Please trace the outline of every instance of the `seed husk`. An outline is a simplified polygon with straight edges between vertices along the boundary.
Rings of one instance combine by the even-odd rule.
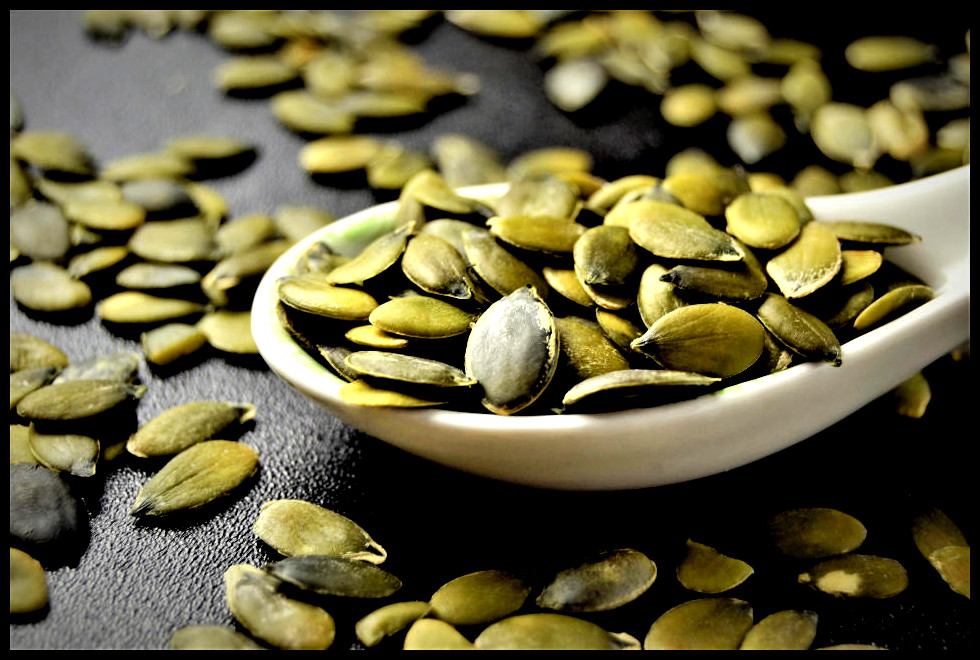
[[[424,618],[419,618],[412,623],[407,632],[403,644],[403,650],[413,651],[456,650],[474,650],[474,645],[451,624],[438,619]]]
[[[278,591],[280,581],[262,570],[248,565],[238,564],[230,567],[224,574],[226,601],[233,616],[253,636],[281,650],[326,650],[333,644],[336,633],[334,620],[326,611],[317,606],[289,598]]]
[[[137,291],[125,291],[109,296],[97,304],[97,314],[105,322],[125,324],[150,324],[176,320],[204,312],[206,308],[203,304],[176,298],[164,298]]]
[[[140,334],[140,341],[141,348],[147,361],[157,365],[166,365],[195,352],[206,344],[208,340],[207,336],[198,328],[192,325],[176,323],[169,323]]]
[[[82,519],[79,504],[63,479],[56,473],[43,466],[26,464],[11,464],[9,469],[10,545],[20,546],[31,554],[50,548],[57,548],[74,539],[80,528]]]
[[[48,603],[48,591],[46,578],[43,566],[38,561],[22,550],[10,547],[10,614],[21,614],[35,612],[45,607]]]
[[[558,335],[554,318],[550,310],[531,286],[519,289],[497,301],[487,308],[474,325],[467,342],[464,360],[465,373],[480,383],[484,391],[483,406],[498,414],[510,414],[520,411],[535,401],[548,385],[557,367],[559,351]]]
[[[728,232],[750,247],[766,249],[778,249],[787,245],[800,233],[801,219],[791,204],[781,196],[764,193],[751,192],[741,195],[733,200],[725,209]]]
[[[15,300],[25,307],[36,311],[53,313],[64,312],[85,307],[92,301],[92,291],[87,284],[75,279],[63,267],[47,262],[35,262],[13,269],[10,276],[12,293]]]
[[[949,585],[953,591],[970,599],[970,557],[971,551],[969,546],[947,546],[934,551],[928,558],[930,562],[940,575]]]
[[[635,640],[608,632],[593,622],[563,614],[545,612],[511,616],[492,624],[483,630],[473,643],[477,650],[616,650],[624,648],[639,648]]]
[[[402,256],[406,248],[411,227],[404,226],[386,233],[374,240],[348,262],[333,269],[326,276],[326,282],[333,284],[355,284],[359,285],[381,274],[396,263]]]
[[[783,610],[769,615],[755,624],[745,635],[739,649],[756,651],[769,650],[808,650],[816,636],[818,616],[813,611]]]
[[[904,591],[908,584],[908,576],[903,566],[894,559],[862,554],[848,554],[843,556],[827,559],[818,563],[808,571],[800,574],[797,580],[802,584],[807,584],[822,592],[841,597],[868,598],[885,598],[894,596]]]
[[[853,327],[857,330],[867,330],[895,317],[899,314],[903,314],[931,300],[934,296],[934,291],[930,286],[919,284],[912,284],[897,287],[883,294],[877,298],[861,311],[854,320]]]
[[[19,401],[28,394],[51,382],[60,371],[59,367],[46,366],[30,368],[10,373],[10,410],[12,411]]]
[[[11,332],[9,336],[10,348],[10,372],[13,373],[22,370],[43,367],[54,367],[61,369],[69,366],[69,358],[63,351],[45,340],[28,333],[18,332]]]
[[[492,622],[512,614],[521,608],[531,591],[531,587],[522,579],[505,571],[490,569],[476,572],[461,576],[450,581],[440,587],[429,600],[433,616],[452,625],[473,625]]]
[[[198,508],[231,492],[257,471],[259,459],[258,453],[243,443],[223,440],[206,440],[193,445],[177,454],[141,487],[129,511],[132,516],[161,516],[188,509]]]
[[[848,553],[858,548],[865,540],[867,531],[863,524],[851,515],[834,509],[819,507],[788,510],[775,515],[768,521],[768,531],[770,542],[776,551],[783,556],[800,559],[816,559]]]
[[[649,589],[657,577],[657,565],[641,552],[629,548],[599,553],[578,565],[558,572],[537,597],[536,603],[539,607],[566,612],[594,612],[611,610],[633,601]]]
[[[142,425],[127,441],[127,450],[133,455],[145,458],[149,457],[174,455],[195,444],[208,440],[235,424],[243,424],[255,417],[255,407],[249,404],[207,400],[189,402],[167,409]]]
[[[704,217],[696,212],[686,212],[682,210],[654,215],[643,215],[633,220],[628,227],[630,235],[635,243],[658,257],[666,258],[716,261],[737,261],[743,258],[730,235],[711,226]]]
[[[384,569],[367,562],[322,555],[297,555],[266,565],[265,570],[280,580],[291,584],[301,589],[319,594],[355,598],[384,598],[393,594],[401,588],[402,581]]]
[[[133,233],[128,243],[130,251],[147,261],[165,263],[184,263],[214,259],[217,250],[214,240],[214,231],[209,223],[199,218],[147,222],[138,227]]]
[[[437,387],[468,387],[475,384],[475,380],[469,377],[461,370],[439,361],[383,351],[354,351],[345,358],[346,365],[362,376]]]
[[[701,593],[714,594],[730,590],[747,580],[754,572],[753,568],[744,561],[726,556],[714,548],[688,539],[686,555],[677,568],[676,572],[679,582],[687,589]]]
[[[69,225],[60,208],[54,204],[32,200],[11,211],[10,218],[10,243],[16,247],[19,253],[33,260],[60,260],[65,256],[70,248]]]
[[[839,240],[881,246],[892,246],[905,245],[920,242],[921,237],[901,228],[889,224],[864,221],[825,221],[821,223],[830,230]]]
[[[171,650],[201,651],[218,650],[238,651],[255,650],[265,650],[265,648],[246,635],[229,626],[217,625],[189,625],[176,630],[171,637],[169,646]]]
[[[369,322],[386,332],[407,337],[434,339],[456,336],[468,332],[472,323],[475,319],[475,315],[447,302],[430,296],[419,295],[392,299],[376,307],[368,316]]]
[[[767,262],[766,271],[786,298],[798,298],[811,294],[834,279],[841,267],[842,260],[840,243],[833,231],[822,223],[811,222],[805,225],[796,239],[786,248]]]
[[[663,614],[651,625],[643,644],[644,650],[736,650],[753,623],[752,608],[747,602],[733,598],[717,597],[691,600],[674,607]]]
[[[260,539],[285,556],[312,555],[334,556],[376,564],[382,563],[387,555],[386,551],[370,537],[366,531],[349,518],[307,501],[291,499],[282,499],[265,502],[253,524],[253,531]]]
[[[723,378],[736,375],[751,366],[763,352],[765,329],[754,317],[743,310],[723,303],[705,303],[681,307],[665,315],[652,324],[644,335],[630,344],[633,349],[651,356],[666,369],[691,372]]]
[[[376,609],[357,621],[355,625],[355,633],[359,641],[365,646],[369,648],[376,646],[386,637],[394,635],[428,614],[431,608],[428,602],[422,601],[407,601],[388,604]]]
[[[766,328],[783,344],[797,353],[809,359],[826,361],[835,366],[842,365],[842,351],[839,341],[831,328],[818,318],[794,305],[785,297],[769,293],[757,310],[757,316]]]
[[[141,398],[146,391],[146,386],[117,381],[91,380],[73,380],[55,384],[47,385],[25,396],[17,405],[17,414],[24,418],[38,420],[76,420],[88,418],[111,409],[126,402]]]
[[[99,440],[87,436],[70,434],[58,435],[41,434],[36,432],[31,424],[29,435],[29,448],[38,463],[56,472],[65,472],[78,477],[89,477],[95,474],[101,451]]]
[[[473,228],[463,233],[462,237],[465,256],[480,279],[502,296],[508,295],[520,288],[529,285],[533,286],[543,297],[547,296],[550,289],[546,277],[541,275],[498,243],[489,232],[480,228]]]

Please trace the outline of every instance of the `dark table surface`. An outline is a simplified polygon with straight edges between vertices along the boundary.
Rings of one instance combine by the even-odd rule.
[[[652,622],[668,608],[699,595],[681,588],[672,572],[689,537],[752,563],[756,574],[727,594],[751,603],[757,620],[781,609],[811,609],[820,615],[815,647],[854,642],[901,650],[965,649],[975,646],[970,601],[952,592],[918,553],[909,535],[909,513],[920,506],[938,506],[972,538],[973,461],[965,455],[973,394],[969,360],[941,359],[926,369],[934,398],[921,420],[898,416],[888,395],[790,449],[738,469],[688,483],[619,492],[555,492],[471,477],[415,458],[344,425],[282,382],[259,360],[232,360],[214,353],[185,370],[162,371],[140,366],[140,381],[149,388],[136,409],[140,423],[191,399],[220,399],[255,403],[259,414],[240,438],[261,453],[261,471],[242,493],[199,514],[157,524],[139,524],[126,511],[151,470],[133,458],[104,466],[85,489],[90,532],[83,549],[47,572],[51,606],[36,616],[10,620],[10,649],[165,649],[174,630],[193,623],[234,624],[224,599],[222,574],[233,563],[260,565],[279,557],[250,531],[261,504],[275,498],[305,498],[357,520],[390,554],[384,566],[404,581],[398,600],[425,599],[441,584],[462,574],[489,568],[554,570],[579,551],[632,547],[644,552],[659,565],[659,577],[651,589],[632,604],[592,618],[611,630],[628,632],[641,640]],[[280,127],[263,100],[226,98],[212,86],[212,70],[228,56],[198,34],[178,32],[158,40],[136,33],[121,48],[107,48],[85,39],[79,11],[12,10],[10,14],[10,82],[24,109],[27,129],[59,129],[77,136],[102,161],[156,148],[169,137],[192,132],[227,134],[259,145],[257,162],[234,176],[207,182],[227,197],[232,216],[273,211],[281,204],[315,204],[340,217],[377,201],[367,187],[336,188],[313,181],[296,164],[304,140]],[[482,92],[463,103],[384,136],[422,150],[442,132],[466,132],[495,146],[507,160],[533,147],[564,145],[588,149],[597,157],[596,173],[607,178],[638,171],[661,175],[667,158],[684,146],[718,144],[720,133],[671,131],[659,117],[654,98],[630,89],[603,111],[570,116],[555,110],[542,95],[540,67],[524,45],[487,42],[444,22],[438,22],[412,46],[432,66],[479,75]],[[899,559],[910,575],[908,590],[885,600],[837,600],[795,582],[800,565],[777,560],[763,547],[760,524],[772,512],[798,506],[834,507],[858,517],[869,531],[861,552]],[[874,32],[914,34],[944,45],[946,56],[962,51],[966,22],[950,15],[870,26],[838,17],[772,17],[772,33],[823,43],[830,68],[849,39]],[[10,298],[10,331],[30,332],[52,342],[75,360],[113,351],[139,350],[135,339],[112,333],[94,317],[63,323],[27,314]],[[339,624],[335,649],[358,649],[352,624],[379,603],[335,600],[325,604]],[[845,85],[834,96],[866,103],[873,90]],[[796,168],[809,152],[795,151]],[[771,167],[793,167],[774,158]]]

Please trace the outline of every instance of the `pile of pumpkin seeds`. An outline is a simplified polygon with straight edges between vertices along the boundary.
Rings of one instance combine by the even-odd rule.
[[[354,255],[334,254],[331,244],[317,242],[278,285],[280,320],[297,341],[347,382],[340,395],[351,403],[385,406],[449,406],[464,410],[486,409],[498,414],[605,410],[611,407],[643,407],[700,394],[777,371],[800,361],[842,362],[841,343],[932,299],[932,288],[883,258],[886,248],[905,249],[922,238],[892,225],[858,221],[816,221],[801,195],[785,185],[754,188],[742,170],[692,161],[662,179],[641,174],[607,182],[581,169],[538,169],[514,178],[501,198],[481,201],[457,194],[435,170],[421,171],[406,184],[396,205],[394,227]]]
[[[306,500],[284,499],[265,502],[251,526],[255,536],[282,557],[263,566],[233,564],[224,573],[224,594],[235,627],[220,623],[187,625],[173,632],[169,648],[183,650],[222,649],[328,649],[339,634],[329,608],[367,612],[354,623],[355,639],[366,648],[417,650],[808,650],[817,636],[818,612],[808,609],[782,609],[756,620],[750,603],[730,594],[756,572],[749,563],[689,539],[674,569],[676,579],[690,597],[658,614],[644,631],[610,631],[610,613],[638,601],[662,579],[656,561],[642,550],[627,548],[597,551],[548,569],[483,568],[456,577],[435,587],[426,599],[403,598],[403,580],[380,567],[388,555],[366,530],[345,516]],[[806,566],[798,580],[836,598],[879,599],[899,595],[909,584],[905,568],[893,559],[857,553],[869,531],[854,517],[837,509],[814,507],[782,511],[765,522],[766,546],[771,555]],[[941,511],[934,509],[913,517],[911,538],[956,593],[969,597],[969,545],[955,524]],[[819,647],[829,649],[876,649],[874,644],[858,643]]]

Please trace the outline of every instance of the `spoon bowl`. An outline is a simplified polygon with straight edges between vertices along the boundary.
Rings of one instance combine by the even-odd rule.
[[[294,273],[298,259],[317,241],[326,241],[336,252],[351,254],[394,226],[396,202],[375,206],[338,221],[299,241],[268,270],[257,290],[252,311],[252,331],[262,357],[284,381],[352,427],[417,456],[472,474],[530,486],[566,490],[607,490],[651,487],[695,479],[745,465],[806,439],[851,414],[969,339],[969,195],[970,169],[968,165],[936,176],[872,191],[806,199],[817,220],[857,220],[887,222],[923,236],[922,243],[890,249],[888,259],[924,280],[936,292],[933,299],[891,322],[843,344],[843,364],[806,363],[689,400],[654,407],[606,413],[503,416],[438,409],[368,408],[343,402],[338,393],[344,382],[297,345],[279,323],[276,312],[278,279]],[[506,183],[462,189],[462,195],[489,201],[504,194]]]

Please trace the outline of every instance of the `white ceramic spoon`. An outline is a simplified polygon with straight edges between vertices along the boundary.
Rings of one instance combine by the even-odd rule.
[[[268,271],[257,291],[252,316],[253,333],[263,359],[285,381],[353,427],[418,456],[474,474],[537,487],[583,490],[640,488],[684,481],[735,468],[776,452],[831,426],[969,339],[970,209],[970,167],[966,166],[936,176],[875,191],[807,199],[817,220],[849,219],[887,222],[915,232],[924,239],[918,244],[889,249],[887,258],[922,278],[935,289],[935,298],[896,320],[844,344],[842,366],[809,362],[699,398],[657,407],[602,414],[510,416],[425,409],[376,409],[348,405],[337,396],[342,382],[290,340],[276,318],[276,280],[290,273],[299,256],[317,240],[326,240],[340,250],[354,251],[393,226],[394,204],[375,206],[331,225],[298,243]],[[490,199],[503,193],[499,185],[462,190],[469,196]]]

